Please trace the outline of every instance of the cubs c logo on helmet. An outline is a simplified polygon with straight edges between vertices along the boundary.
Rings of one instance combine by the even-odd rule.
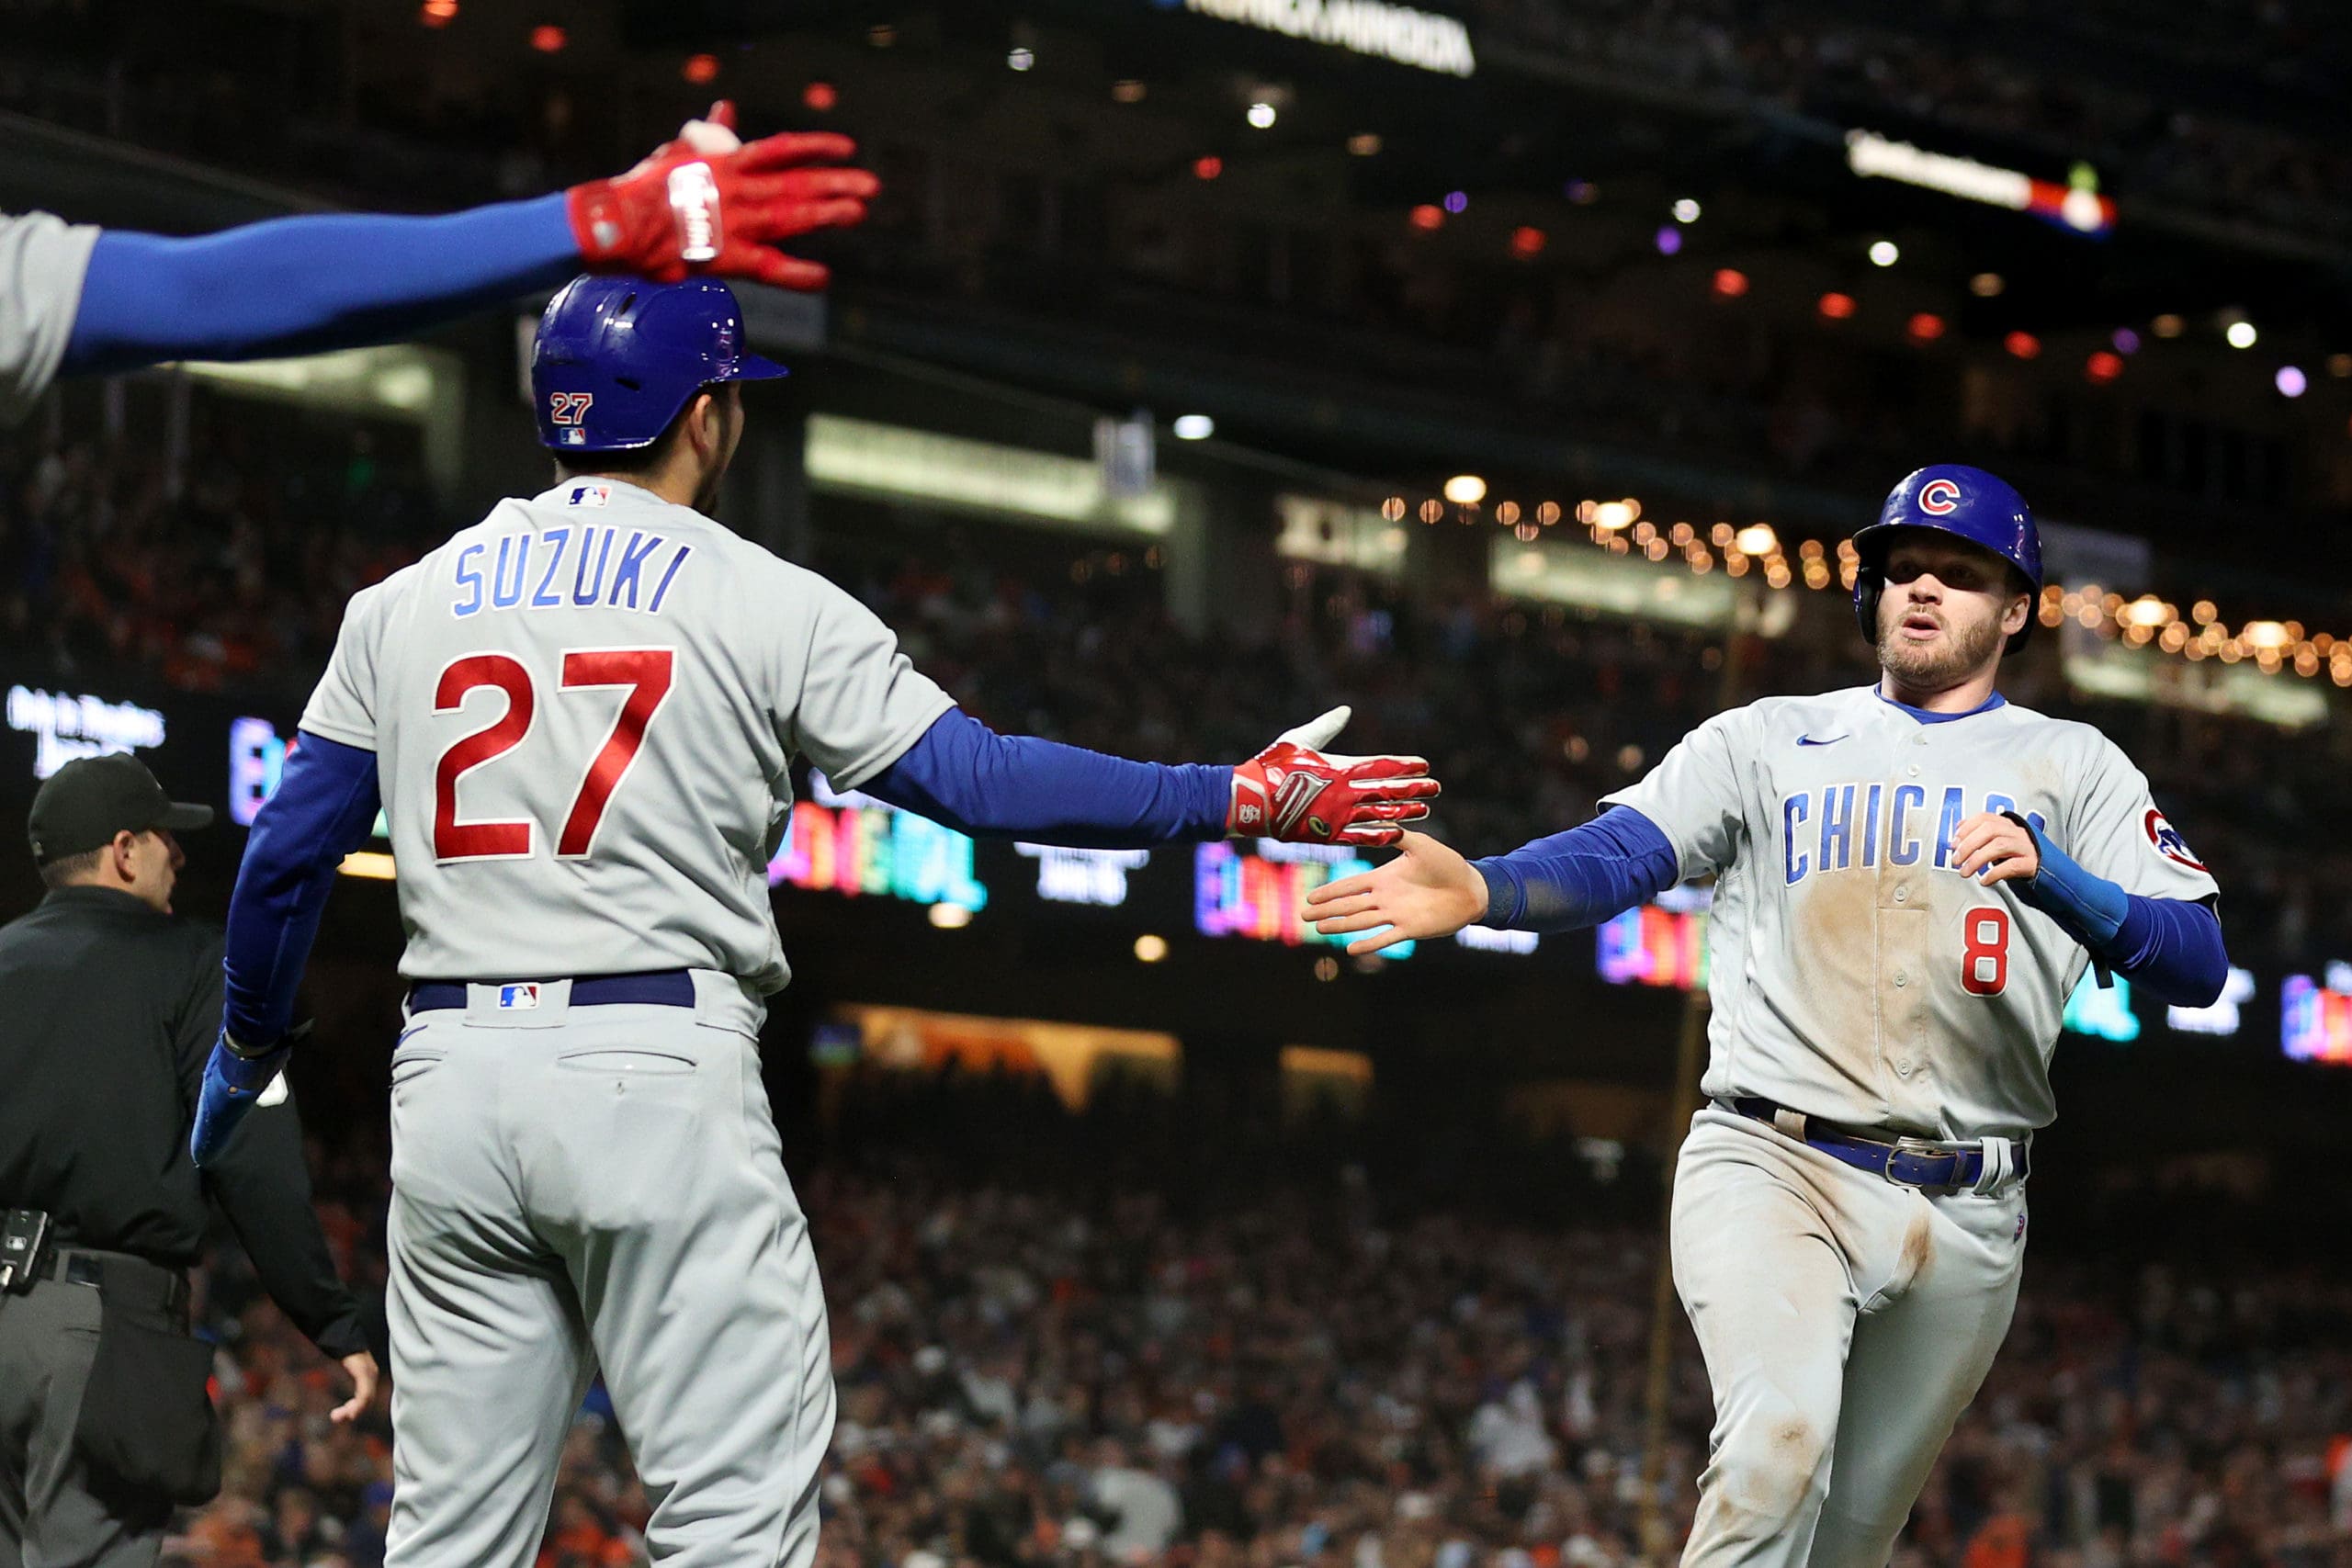
[[[2143,820],[2144,831],[2151,845],[2164,858],[2193,870],[2204,873],[2208,868],[2189,852],[2182,836],[2169,823],[2159,811],[2152,807],[2145,814]]]
[[[1922,486],[1917,498],[1917,503],[1920,511],[1931,515],[1946,515],[1955,511],[1962,498],[1962,492],[1954,481],[1947,478],[1937,478]]]

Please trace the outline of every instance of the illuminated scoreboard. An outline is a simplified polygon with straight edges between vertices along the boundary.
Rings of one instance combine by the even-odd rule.
[[[1261,839],[1247,849],[1227,841],[1204,843],[1195,851],[1194,919],[1200,933],[1214,937],[1237,936],[1295,946],[1310,944],[1340,945],[1368,933],[1325,937],[1301,918],[1307,892],[1325,884],[1373,869],[1373,864],[1344,846],[1289,843]],[[1418,944],[1405,942],[1384,951],[1383,957],[1408,958]]]
[[[2283,1052],[2290,1059],[2334,1065],[2352,1065],[2352,964],[2337,963],[2328,965],[2324,985],[2306,975],[2288,975],[2281,986],[2281,1040]]]
[[[809,797],[795,804],[785,840],[766,870],[770,886],[787,885],[807,890],[891,897],[927,906],[949,905],[974,913],[986,907],[989,895],[976,873],[972,839],[861,793],[835,791],[820,773],[811,773]]]
[[[1712,893],[1705,887],[1675,887],[1661,895],[1657,901],[1623,912],[1596,928],[1597,964],[1601,979],[1612,985],[1636,984],[1687,991],[1706,986],[1708,976],[1706,932]]]

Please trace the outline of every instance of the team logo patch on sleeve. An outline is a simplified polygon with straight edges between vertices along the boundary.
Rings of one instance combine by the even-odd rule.
[[[2157,809],[2152,807],[2145,812],[2143,826],[2147,839],[2155,852],[2167,860],[2198,872],[2206,872],[2208,868],[2190,852],[2184,840]]]

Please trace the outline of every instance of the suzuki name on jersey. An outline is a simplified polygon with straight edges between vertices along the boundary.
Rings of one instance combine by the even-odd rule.
[[[1833,784],[1784,796],[1781,809],[1785,878],[1792,886],[1814,873],[1875,867],[1882,858],[1890,865],[1910,866],[1928,857],[1934,867],[1949,868],[1960,824],[1973,814],[1967,804],[1972,793],[1958,784],[1932,792],[1927,785],[1877,782]],[[1988,814],[2016,811],[2016,802],[2005,795],[1984,793],[1978,809]],[[2041,812],[2025,813],[2038,831],[2046,824]]]
[[[465,618],[488,609],[596,607],[625,608],[656,615],[694,547],[645,530],[580,524],[508,535],[465,547],[455,558],[452,615]]]

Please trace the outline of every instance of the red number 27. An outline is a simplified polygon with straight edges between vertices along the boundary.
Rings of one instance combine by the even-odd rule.
[[[458,711],[470,693],[487,686],[503,692],[507,704],[500,718],[450,744],[436,764],[434,840],[436,861],[524,858],[533,854],[537,824],[526,819],[459,821],[457,787],[463,777],[517,746],[532,728],[537,698],[530,674],[518,659],[498,652],[461,657],[444,669],[435,686],[435,712]],[[611,731],[589,765],[558,836],[555,854],[565,859],[588,855],[601,818],[640,748],[647,728],[672,687],[674,655],[671,649],[573,650],[563,655],[560,690],[618,686],[629,687]]]

